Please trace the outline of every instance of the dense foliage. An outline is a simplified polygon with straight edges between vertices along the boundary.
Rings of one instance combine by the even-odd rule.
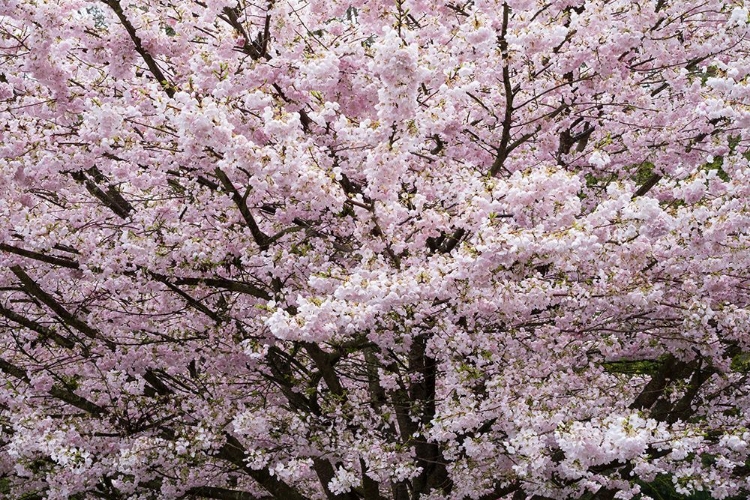
[[[718,498],[749,495],[750,247],[750,24],[742,2],[717,0],[468,0],[269,1],[223,0],[2,0],[0,12],[0,491],[7,498],[374,500],[659,498],[660,492]]]

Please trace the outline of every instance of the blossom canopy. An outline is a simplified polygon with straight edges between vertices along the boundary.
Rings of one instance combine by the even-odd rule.
[[[90,499],[395,500],[648,499],[654,480],[666,480],[680,494],[703,491],[718,499],[750,496],[750,23],[743,2],[716,0],[389,0],[265,1],[233,0],[5,0],[0,3],[0,495],[5,498]]]

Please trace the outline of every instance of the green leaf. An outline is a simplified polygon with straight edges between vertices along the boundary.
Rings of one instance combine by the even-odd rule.
[[[750,372],[750,352],[741,352],[733,357],[730,366],[731,370],[737,372],[742,373],[746,373]]]
[[[657,372],[663,363],[659,360],[625,360],[621,361],[604,362],[602,365],[608,373],[615,373],[635,375],[640,375],[644,374],[651,375]]]

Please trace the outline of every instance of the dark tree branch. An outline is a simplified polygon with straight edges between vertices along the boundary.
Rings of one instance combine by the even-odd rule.
[[[495,177],[503,167],[510,151],[508,149],[511,139],[511,125],[512,125],[514,93],[510,77],[508,46],[506,38],[509,24],[510,8],[505,2],[503,5],[503,15],[501,31],[499,38],[499,45],[504,61],[502,72],[502,78],[505,96],[505,107],[500,144],[497,149],[497,154],[490,170],[490,176]]]
[[[216,168],[215,173],[217,177],[223,185],[224,189],[230,193],[235,204],[239,210],[249,229],[253,237],[261,250],[266,250],[269,245],[269,237],[261,231],[252,214],[247,206],[245,198],[239,193],[223,170]]]
[[[496,500],[509,494],[514,492],[519,491],[520,485],[518,482],[516,482],[509,484],[502,482],[498,482],[494,489],[490,492],[478,498],[478,500]],[[469,500],[467,497],[465,500]]]
[[[171,282],[164,276],[154,273],[150,274],[158,281],[162,283],[185,300],[189,306],[209,317],[217,323],[222,323],[224,320],[219,314],[213,311],[199,301],[195,299],[187,293]]]
[[[133,208],[117,191],[112,185],[105,193],[95,182],[88,178],[84,172],[74,172],[70,174],[75,180],[83,184],[89,192],[122,219],[126,219]]]
[[[231,463],[253,478],[257,482],[276,499],[281,500],[309,500],[308,498],[293,488],[283,481],[270,474],[267,468],[257,470],[250,467],[245,460],[246,453],[240,442],[231,435],[226,435],[227,442],[218,450],[217,457]]]
[[[100,0],[110,7],[116,15],[132,40],[135,50],[141,57],[146,64],[149,70],[165,92],[171,99],[174,95],[175,91],[163,73],[154,59],[143,46],[142,41],[138,35],[136,29],[125,15],[120,4],[119,0]]]
[[[95,416],[99,416],[105,413],[105,409],[98,405],[74,393],[69,390],[58,385],[55,385],[47,392],[53,397],[69,404]],[[30,385],[30,380],[25,370],[3,359],[0,359],[0,371],[1,371]]]
[[[670,380],[686,376],[689,371],[687,364],[678,360],[670,354],[664,361],[658,371],[654,374],[641,392],[636,398],[630,406],[630,409],[639,410],[643,410],[651,408],[659,399],[663,394]]]
[[[349,492],[341,494],[336,494],[331,491],[328,485],[335,476],[335,471],[330,461],[324,458],[315,458],[313,461],[314,466],[313,467],[324,490],[327,500],[357,500],[358,496],[354,492]]]
[[[53,265],[73,269],[79,269],[79,263],[66,258],[57,257],[34,251],[22,249],[17,247],[5,244],[0,244],[0,251],[4,251],[10,253]]]
[[[632,197],[633,199],[638,197],[643,196],[649,192],[651,188],[652,188],[661,180],[662,176],[658,174],[652,174],[638,190],[634,193]]]
[[[264,496],[260,497],[245,491],[234,490],[223,488],[206,486],[191,488],[183,498],[187,496],[194,496],[219,500],[267,500],[273,497]]]
[[[221,278],[201,278],[180,277],[171,279],[175,285],[186,285],[190,286],[199,285],[204,285],[211,287],[219,288],[234,292],[250,295],[266,301],[271,300],[272,296],[267,292],[262,289],[251,284],[229,279]]]
[[[75,347],[75,342],[72,340],[59,334],[53,330],[44,326],[0,305],[0,315],[22,326],[38,333],[42,339],[50,339],[58,345],[69,349]]]
[[[113,347],[111,342],[102,338],[99,332],[87,324],[71,313],[49,294],[43,290],[39,286],[19,265],[11,266],[11,271],[16,275],[21,282],[25,291],[31,296],[37,299],[48,307],[58,315],[65,324],[79,331],[91,339],[96,339],[104,341],[108,346]]]

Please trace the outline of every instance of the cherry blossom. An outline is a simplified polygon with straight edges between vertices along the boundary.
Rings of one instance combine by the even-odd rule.
[[[665,477],[680,494],[704,491],[718,499],[750,496],[750,200],[750,17],[741,1],[581,0],[283,2],[132,0],[4,0],[0,10],[0,496],[11,498],[374,500],[648,499],[648,483]]]

